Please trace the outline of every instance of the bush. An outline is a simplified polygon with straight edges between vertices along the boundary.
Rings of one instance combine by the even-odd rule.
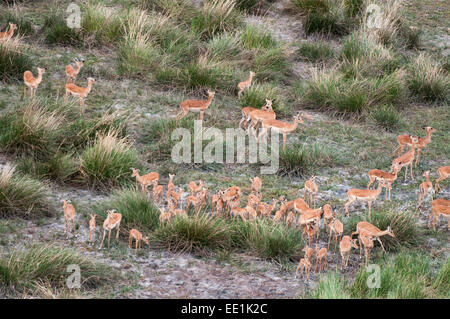
[[[230,229],[228,224],[224,219],[209,216],[201,213],[200,214],[191,216],[187,218],[179,216],[169,223],[162,224],[154,233],[153,236],[157,242],[173,251],[182,251],[193,252],[202,255],[207,254],[216,249],[230,249]]]
[[[0,41],[0,77],[1,81],[23,81],[23,74],[26,70],[30,70],[33,68],[33,64],[30,58],[25,52],[26,49],[24,45],[21,44],[21,40],[17,37],[14,37],[8,41]]]
[[[57,9],[51,9],[45,19],[43,28],[45,36],[47,43],[52,44],[64,45],[81,46],[83,40],[80,32],[74,28],[70,28],[67,23],[64,17],[64,11]]]
[[[248,25],[246,29],[241,33],[240,38],[243,45],[248,49],[266,49],[264,50],[273,49],[279,46],[277,42],[269,31],[260,29],[254,26]]]
[[[401,117],[398,111],[393,107],[388,105],[384,105],[376,108],[370,113],[370,119],[374,122],[379,126],[388,131],[393,131],[399,127],[401,123]]]
[[[233,245],[239,248],[243,248],[248,249],[259,257],[277,260],[284,260],[297,255],[303,245],[302,235],[300,231],[294,228],[288,228],[285,224],[279,223],[275,223],[270,220],[260,219],[248,222],[238,221],[232,224],[232,235]]]
[[[274,48],[261,52],[257,54],[251,68],[257,75],[259,81],[275,81],[284,80],[286,76],[289,72],[289,66],[288,62],[286,58],[285,50],[282,48]]]
[[[329,167],[335,165],[338,160],[336,151],[317,143],[312,145],[306,144],[295,144],[291,146],[287,146],[285,150],[280,150],[279,157],[279,161],[280,165],[279,174],[284,175],[295,175],[304,176],[309,175],[316,169],[323,167]]]
[[[107,188],[113,186],[118,186],[131,181],[130,167],[134,167],[139,168],[138,152],[130,145],[126,138],[120,138],[118,131],[112,130],[105,134],[98,134],[91,146],[84,150],[80,157],[80,171],[85,181],[89,184],[96,187]]]
[[[236,4],[236,0],[211,0],[203,2],[203,8],[202,12],[196,15],[191,21],[193,31],[199,34],[204,39],[212,38],[216,34],[228,31],[232,31],[238,27],[241,23],[242,16],[234,9]]]
[[[45,215],[49,216],[53,212],[53,208],[49,203],[49,191],[47,187],[39,181],[15,173],[15,167],[5,166],[0,173],[0,217],[19,217],[28,218]]]
[[[159,224],[159,218],[160,212],[159,210],[146,194],[142,193],[140,187],[132,187],[128,188],[115,190],[110,194],[108,198],[100,203],[94,205],[92,209],[97,215],[104,219],[105,219],[107,215],[106,210],[114,209],[122,214],[121,231],[127,235],[132,228],[136,228],[142,232],[148,232],[157,228]]]
[[[236,35],[228,33],[222,33],[222,34],[215,36],[211,39],[210,39],[206,45],[208,51],[208,55],[212,61],[220,61],[227,62],[232,57],[236,57],[240,55],[242,51],[241,48],[242,44],[240,38]]]
[[[334,52],[330,45],[326,42],[302,42],[299,46],[297,50],[297,54],[298,54],[303,58],[311,62],[325,62],[330,59],[334,56]]]
[[[431,60],[432,59],[424,54],[419,54],[409,65],[409,70],[408,85],[411,92],[419,99],[425,101],[449,101],[449,95],[450,81],[447,72],[443,71],[441,65]]]
[[[22,291],[28,291],[28,289],[35,289],[38,284],[44,282],[51,284],[54,288],[62,288],[66,286],[67,270],[68,266],[74,264],[80,266],[81,276],[81,283],[84,288],[94,288],[113,278],[114,273],[106,265],[94,262],[71,248],[63,248],[52,245],[36,244],[25,249],[15,250],[7,256],[1,256],[0,263],[0,282],[9,287],[13,287]]]

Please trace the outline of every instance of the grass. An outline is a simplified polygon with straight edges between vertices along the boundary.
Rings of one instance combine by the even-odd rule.
[[[53,212],[53,208],[49,201],[49,190],[46,185],[39,181],[23,175],[16,173],[14,166],[5,166],[0,173],[0,217],[11,217],[32,218],[46,216],[44,215],[50,216]]]
[[[401,116],[399,112],[393,107],[389,105],[384,105],[377,108],[370,112],[370,120],[380,127],[388,131],[394,131],[400,127],[402,122]]]
[[[80,254],[75,250],[71,248],[64,248],[54,245],[36,244],[23,249],[17,249],[8,254],[0,257],[0,282],[6,286],[12,288],[25,292],[33,292],[41,283],[48,283],[54,288],[65,288],[66,281],[70,274],[66,271],[69,265],[78,265],[80,268],[82,289],[96,288],[106,281],[113,278],[114,274],[108,266],[95,262]]]
[[[23,73],[27,70],[31,70],[33,67],[33,63],[28,54],[24,53],[27,49],[26,46],[21,43],[21,39],[18,37],[14,37],[9,40],[0,42],[0,78],[2,82],[5,81],[11,82],[14,81],[23,81]]]
[[[278,47],[278,43],[277,42],[269,31],[261,29],[255,26],[248,25],[244,31],[240,33],[240,38],[242,43],[245,48],[250,49],[272,49]]]
[[[446,73],[440,64],[435,62],[428,56],[424,54],[419,54],[409,65],[409,69],[408,86],[414,97],[422,101],[432,102],[443,101],[449,101],[450,95],[450,82],[447,71]]]
[[[106,218],[106,211],[112,209],[116,210],[122,214],[121,231],[127,234],[130,229],[135,228],[143,232],[148,232],[157,228],[159,224],[159,217],[160,211],[148,197],[147,195],[142,193],[139,187],[128,187],[128,188],[113,190],[107,199],[93,206],[92,210],[103,219]]]
[[[119,132],[115,130],[111,130],[105,134],[98,134],[94,142],[87,148],[83,152],[80,156],[80,171],[85,182],[92,186],[102,188],[108,188],[114,186],[119,186],[131,181],[130,167],[140,168],[138,151],[135,150],[127,139],[119,137]]]
[[[265,82],[267,83],[255,83],[249,88],[244,91],[240,99],[240,103],[242,107],[250,106],[260,108],[266,103],[265,99],[273,100],[272,107],[276,113],[289,114],[289,107],[286,102],[283,93],[275,83]],[[255,76],[258,77],[258,74]]]
[[[35,32],[31,23],[29,19],[24,16],[24,10],[19,6],[15,5],[0,13],[0,31],[4,31],[8,28],[9,30],[9,22],[13,23],[17,25],[17,29],[15,31],[14,37],[18,34],[25,36],[29,36],[34,35]]]
[[[302,42],[298,47],[296,52],[301,58],[313,63],[321,62],[323,63],[333,58],[334,56],[334,52],[330,45],[326,42]]]
[[[69,27],[64,17],[65,16],[62,10],[58,9],[52,8],[44,18],[44,25],[42,29],[44,31],[46,42],[50,44],[59,45],[65,45],[74,46],[78,47],[82,45],[82,34],[77,29]]]
[[[304,176],[309,175],[318,168],[333,166],[339,162],[336,151],[328,147],[326,147],[318,143],[312,145],[306,144],[295,144],[291,146],[287,146],[285,150],[280,150],[279,162],[280,164],[279,174],[284,175],[293,175]]]
[[[350,299],[350,295],[344,283],[344,280],[338,272],[334,273],[328,273],[321,277],[319,281],[316,289],[311,294],[312,298],[317,299]]]

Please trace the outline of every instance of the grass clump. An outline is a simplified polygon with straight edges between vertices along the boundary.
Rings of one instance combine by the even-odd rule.
[[[230,249],[230,229],[228,224],[225,220],[200,213],[197,215],[193,215],[188,218],[179,216],[169,223],[162,224],[153,234],[156,241],[170,250],[177,251],[182,251],[193,252],[202,255],[217,249]]]
[[[278,113],[278,112],[286,114],[290,111],[285,101],[284,96],[277,85],[274,83],[254,83],[251,87],[245,90],[241,96],[240,103],[242,107],[251,106],[260,108],[266,103],[265,99],[273,100],[272,108]],[[255,76],[258,77],[258,74]]]
[[[285,52],[283,48],[279,47],[259,52],[256,56],[252,64],[251,68],[257,75],[258,80],[263,81],[279,81],[284,80],[289,73],[289,64]]]
[[[209,0],[203,2],[203,7],[201,12],[197,14],[191,21],[193,31],[199,34],[201,38],[208,39],[219,33],[235,30],[242,22],[242,18],[239,12],[235,10],[236,2],[235,0]]]
[[[44,184],[37,180],[15,173],[15,167],[9,165],[4,167],[3,167],[0,173],[0,217],[20,217],[27,218],[51,214],[53,208],[49,203],[49,193],[48,189]]]
[[[388,131],[393,131],[399,128],[401,124],[401,116],[399,112],[393,107],[389,105],[385,105],[375,108],[370,114],[370,119],[379,126]]]
[[[83,42],[82,35],[79,29],[71,28],[67,25],[67,21],[65,19],[63,10],[52,8],[49,12],[45,17],[43,29],[44,31],[46,42],[50,44],[62,45],[81,46]]]
[[[302,42],[299,46],[297,50],[297,54],[307,61],[312,62],[325,62],[331,59],[334,55],[334,51],[328,43],[324,42]]]
[[[278,260],[278,261],[285,260],[294,256],[298,253],[303,245],[303,241],[300,231],[294,228],[290,228],[281,223],[275,223],[270,220],[260,219],[248,222],[236,221],[233,225],[232,235],[233,245],[239,248],[248,250],[258,256],[264,258]]]
[[[23,81],[23,74],[26,70],[30,70],[33,68],[33,64],[30,58],[25,52],[25,47],[21,42],[20,38],[16,36],[7,41],[0,41],[0,81]]]
[[[20,6],[15,5],[0,13],[0,30],[2,31],[9,30],[9,22],[13,23],[17,25],[17,30],[15,30],[14,35],[15,37],[18,34],[25,36],[29,36],[34,34],[34,30],[30,20],[25,17],[23,11]]]
[[[322,167],[329,167],[335,165],[338,161],[337,152],[334,150],[317,143],[312,145],[306,144],[295,144],[291,146],[287,146],[285,150],[280,150],[279,159],[280,167],[279,174],[284,175],[294,175],[303,176],[310,175],[313,171],[315,169]]]
[[[130,167],[140,168],[138,153],[131,145],[127,139],[119,137],[119,133],[115,130],[111,130],[106,134],[98,134],[95,140],[80,156],[80,171],[83,177],[84,181],[93,186],[104,188],[121,185],[131,180]]]
[[[438,101],[448,101],[449,99],[450,79],[449,81],[448,73],[444,71],[439,63],[432,61],[430,57],[424,54],[420,54],[410,63],[409,68],[408,86],[412,94],[420,100],[433,102]]]
[[[6,255],[0,257],[0,282],[6,286],[25,291],[32,291],[40,283],[44,282],[49,284],[56,288],[65,288],[67,277],[71,274],[67,272],[68,266],[74,264],[80,266],[81,278],[81,284],[83,288],[94,288],[113,278],[113,272],[106,265],[95,262],[81,255],[75,250],[71,248],[64,248],[53,245],[36,244],[25,249],[15,250]]]
[[[312,292],[312,298],[317,299],[350,299],[351,297],[346,286],[344,281],[340,274],[336,272],[337,273],[328,273],[320,278],[319,282],[316,289]]]
[[[278,45],[277,41],[273,37],[269,31],[258,28],[256,26],[248,25],[244,31],[240,34],[240,38],[243,45],[248,49],[272,49],[277,47]]]
[[[134,228],[144,231],[148,231],[156,229],[159,224],[159,216],[160,212],[149,197],[136,187],[130,187],[128,188],[114,190],[107,199],[100,203],[95,205],[92,209],[96,214],[102,218],[106,218],[107,214],[106,211],[112,209],[116,210],[122,214],[121,231],[124,233],[128,234],[128,231]],[[129,170],[130,174],[131,176],[131,170]]]

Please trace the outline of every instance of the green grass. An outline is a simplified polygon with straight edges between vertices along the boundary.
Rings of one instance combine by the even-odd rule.
[[[328,273],[323,276],[321,276],[316,289],[312,293],[312,298],[317,299],[350,299],[350,295],[347,288],[344,283],[344,280],[340,274],[338,272],[334,273]]]
[[[113,279],[114,273],[108,266],[95,262],[79,253],[75,250],[71,248],[64,248],[54,245],[36,244],[22,249],[15,249],[7,255],[0,256],[0,284],[2,283],[6,286],[24,292],[32,292],[41,283],[48,283],[54,288],[65,288],[67,279],[71,273],[66,272],[69,265],[77,265],[80,267],[81,279],[81,286],[85,289],[91,289],[101,286],[106,281]]]
[[[21,7],[17,6],[15,7],[11,7],[1,13],[0,14],[0,31],[6,31],[9,27],[9,22],[16,24],[18,28],[14,31],[14,36],[17,36],[17,34],[24,36],[29,36],[34,35],[35,32],[29,18],[24,16],[24,11],[19,8]]]
[[[82,36],[80,31],[74,28],[70,28],[67,24],[65,17],[65,13],[60,9],[52,8],[47,14],[44,18],[44,25],[42,29],[44,31],[46,42],[50,44],[59,45],[69,45],[78,47],[82,45]]]
[[[142,193],[140,187],[129,187],[127,188],[114,190],[107,199],[93,206],[92,211],[94,212],[103,219],[105,219],[107,214],[106,211],[112,209],[116,210],[122,214],[121,231],[128,236],[128,231],[135,228],[143,232],[147,232],[156,229],[159,224],[159,217],[160,211],[148,197],[147,195]],[[151,187],[149,189],[151,192]]]
[[[375,108],[370,114],[370,119],[380,127],[388,131],[394,131],[400,127],[402,121],[400,113],[393,107],[388,105],[386,105],[379,107]]]
[[[38,180],[33,179],[15,172],[15,168],[11,166],[5,166],[0,173],[0,217],[10,217],[33,218],[45,216],[50,216],[53,212],[54,207],[52,205],[49,201],[49,191],[48,187]]]
[[[277,41],[275,40],[270,32],[257,27],[256,26],[248,25],[244,31],[240,34],[240,38],[243,45],[248,49],[272,49],[277,47],[278,45]]]
[[[302,42],[298,47],[296,52],[301,58],[313,63],[321,62],[323,63],[333,58],[334,56],[334,52],[330,45],[326,42]]]
[[[102,188],[108,188],[112,186],[119,186],[131,181],[130,167],[140,168],[138,153],[126,138],[120,138],[118,131],[112,130],[105,134],[99,134],[93,143],[89,147],[84,150],[80,156],[80,171],[85,182],[92,186]]]
[[[0,42],[0,76],[1,82],[5,81],[12,82],[23,81],[23,73],[27,70],[32,70],[33,66],[33,62],[29,56],[26,52],[28,48],[23,44],[22,44],[19,38],[15,37],[8,41],[4,41]]]
[[[289,114],[290,109],[286,102],[285,97],[279,87],[274,83],[267,82],[265,83],[253,83],[251,87],[245,90],[241,96],[240,101],[241,106],[244,107],[251,106],[256,108],[260,108],[266,103],[265,99],[273,100],[272,109],[277,113],[285,114]],[[256,76],[258,77],[258,73]]]

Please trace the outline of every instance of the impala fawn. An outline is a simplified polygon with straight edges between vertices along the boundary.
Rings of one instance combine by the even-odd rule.
[[[244,90],[250,87],[252,83],[252,80],[255,75],[255,73],[251,71],[250,71],[248,80],[244,81],[238,83],[238,97],[239,99]]]
[[[178,192],[172,190],[167,193],[167,202],[175,207],[179,207],[180,201],[183,193],[183,189]]]
[[[163,224],[167,222],[170,222],[172,215],[170,212],[171,211],[164,211],[161,207],[160,209],[160,213],[159,220],[160,224]]]
[[[92,84],[96,82],[95,78],[89,77],[88,76],[87,82],[88,80],[88,84],[87,87],[80,87],[72,83],[67,83],[65,86],[65,96],[64,101],[67,102],[69,95],[72,95],[80,98],[80,107],[81,113],[84,113],[84,108],[85,104],[84,102],[86,98],[90,92],[92,88]]]
[[[175,174],[169,174],[169,181],[167,186],[168,192],[173,191],[171,190],[175,190],[175,186],[173,182],[173,177],[175,177]]]
[[[261,193],[260,193],[262,185],[262,179],[257,176],[252,179],[251,177],[250,180],[252,184],[251,185],[251,192],[253,193],[260,198],[261,197]]]
[[[301,114],[297,114],[294,118],[292,123],[284,122],[279,120],[271,119],[257,120],[261,122],[261,131],[257,137],[257,144],[263,136],[267,136],[269,130],[279,133],[283,135],[283,149],[285,149],[287,140],[287,134],[294,132],[297,128],[298,124],[304,123],[303,119]],[[308,116],[302,115],[306,118],[312,118]]]
[[[278,199],[272,199],[272,204],[269,204],[261,201],[258,205],[257,208],[257,212],[258,216],[265,217],[271,217],[271,214],[275,209],[278,202]]]
[[[450,231],[450,200],[440,199],[435,199],[437,200],[433,200],[431,204],[432,208],[431,214],[429,215],[428,222],[428,227],[430,227],[430,223],[433,227],[433,230],[436,231],[436,225],[441,215],[448,219],[448,228]]]
[[[343,226],[342,222],[335,217],[334,216],[332,220],[328,225],[329,231],[328,250],[331,242],[332,233],[333,234],[334,232],[335,238],[335,246],[334,251],[336,251],[336,248],[338,240],[342,235],[344,230],[344,226]]]
[[[388,235],[395,238],[395,235],[389,225],[385,231],[381,231],[380,229],[368,222],[363,221],[357,223],[356,231],[352,232],[351,236],[352,238],[355,234],[357,235],[361,234],[363,232],[367,233],[379,242],[383,251],[385,252],[384,246],[383,245],[380,239],[381,236]],[[361,242],[359,242],[360,246],[360,256],[361,254]]]
[[[419,194],[417,208],[420,208],[422,202],[429,193],[431,197],[431,200],[433,200],[433,190],[434,190],[431,182],[429,178],[430,171],[425,171],[422,176],[426,178],[426,181],[421,183],[419,186]]]
[[[381,170],[375,169],[369,171],[369,182],[366,189],[370,189],[370,187],[374,182],[376,180],[381,181],[379,180],[383,180],[387,183],[386,188],[385,199],[391,200],[391,195],[392,183],[397,179],[398,173],[401,168],[397,165],[393,165],[392,167],[393,173],[391,173],[385,172]]]
[[[6,40],[6,41],[12,38],[13,35],[15,30],[17,29],[17,25],[13,23],[9,22],[9,27],[8,31],[2,32],[0,32],[0,40]]]
[[[133,248],[132,247],[133,238],[135,241],[135,250],[137,253],[137,250],[141,248],[141,241],[144,240],[144,241],[148,246],[149,244],[149,239],[147,235],[144,239],[142,233],[135,229],[131,229],[129,233],[129,248]]]
[[[322,206],[323,210],[324,226],[325,231],[328,232],[328,224],[332,221],[333,217],[336,217],[336,214],[332,209],[331,205],[327,204],[326,204]]]
[[[75,207],[69,202],[71,201],[64,200],[63,205],[64,216],[65,222],[65,229],[66,239],[68,239],[68,236],[71,231],[71,229],[70,222],[72,225],[72,229],[75,237],[75,220],[76,214]]]
[[[99,249],[101,249],[105,238],[106,232],[109,231],[108,236],[108,249],[110,246],[110,241],[111,233],[112,229],[116,229],[116,240],[118,240],[120,228],[121,218],[122,220],[122,214],[118,213],[115,209],[107,211],[107,216],[103,224],[103,229],[104,229],[102,241],[100,246]]]
[[[96,214],[91,214],[91,219],[89,221],[89,240],[90,242],[94,242],[95,241],[95,237],[96,219]]]
[[[405,168],[405,182],[407,178],[408,165],[409,167],[410,165],[410,172],[412,181],[414,179],[413,174],[413,163],[415,155],[415,148],[418,142],[418,140],[417,136],[410,136],[412,145],[411,150],[410,150],[404,154],[397,158],[393,160],[392,164],[393,166],[395,165],[399,167],[399,172],[404,166]]]
[[[131,168],[132,172],[132,177],[136,177],[136,181],[141,185],[142,191],[143,192],[149,191],[148,190],[148,186],[154,182],[155,181],[159,182],[159,175],[157,172],[153,172],[143,175],[139,175],[139,170],[135,169],[136,168]]]
[[[260,122],[258,121],[266,119],[268,120],[277,118],[272,106],[274,100],[270,100],[266,98],[265,101],[266,102],[264,106],[260,109],[250,110],[246,113],[248,113],[248,117],[247,118],[246,123],[251,120],[251,124],[247,126],[247,133],[249,136],[251,131],[252,132],[256,139],[256,134],[257,126],[258,126]]]
[[[369,219],[371,215],[371,210],[372,202],[376,200],[380,194],[382,190],[382,188],[386,186],[384,179],[382,179],[378,184],[378,185],[377,189],[373,190],[361,189],[350,189],[347,193],[348,200],[345,205],[345,211],[348,218],[349,214],[348,208],[353,202],[358,201],[368,202],[369,214]]]
[[[315,247],[316,257],[316,262],[314,272],[316,272],[318,267],[319,273],[323,270],[326,270],[328,265],[327,264],[327,255],[328,251],[327,248],[323,248],[319,249],[319,245],[317,243]]]
[[[373,238],[371,234],[366,232],[363,232],[359,234],[360,247],[361,246],[365,247],[364,248],[365,260],[365,265],[367,268],[370,258],[370,253],[374,246],[374,243]],[[360,254],[360,259],[361,257],[361,252]]]
[[[70,64],[65,67],[66,77],[66,83],[72,82],[73,83],[75,82],[78,75],[80,71],[81,67],[85,66],[84,65],[84,60],[80,61],[76,59],[75,62],[75,67],[72,66],[72,64]]]
[[[340,252],[342,259],[341,269],[344,269],[344,267],[347,267],[350,255],[351,248],[353,248],[357,249],[358,245],[356,244],[356,240],[351,239],[351,237],[346,235],[347,236],[343,236],[341,240],[339,245],[340,249]]]
[[[309,205],[313,208],[315,208],[315,199],[318,192],[318,186],[315,181],[316,176],[315,175],[313,176],[305,182],[304,189],[305,187],[304,195],[304,197],[305,201],[308,193],[309,195]]]
[[[153,201],[158,204],[160,204],[162,199],[163,193],[163,185],[158,185],[158,180],[154,180],[153,183],[153,188],[152,193]]]
[[[311,209],[305,201],[301,198],[297,198],[294,202],[294,210],[299,213],[302,214],[303,212],[308,210]]]
[[[273,111],[271,107],[267,106],[269,100],[266,99],[266,104],[264,104],[261,108],[261,109],[248,106],[241,109],[242,117],[239,123],[239,127],[244,129],[245,131],[247,128],[248,123],[251,119],[251,118],[250,114],[255,111],[267,111],[271,110]]]
[[[207,110],[210,105],[215,94],[215,92],[213,91],[208,90],[208,99],[206,100],[186,100],[180,103],[179,107],[180,105],[181,110],[179,114],[177,114],[176,119],[176,123],[187,115],[189,111],[194,112],[199,112],[200,114],[200,120],[203,121],[205,111]]]
[[[306,258],[301,258],[299,262],[298,266],[295,273],[294,279],[296,279],[298,271],[300,270],[301,272],[302,277],[308,281],[309,281],[310,276],[311,262]]]
[[[190,192],[191,193],[189,194],[194,196],[203,189],[204,183],[203,185],[203,181],[200,180],[198,185],[193,181],[189,182],[188,187]]]
[[[431,134],[437,131],[433,128],[429,126],[427,126],[422,128],[427,131],[426,132],[426,137],[420,138],[418,138],[418,142],[416,146],[417,148],[417,156],[415,164],[415,167],[417,167],[422,149],[426,147],[431,141]],[[397,137],[397,140],[399,144],[398,151],[398,157],[399,157],[405,146],[408,145],[412,147],[413,143],[411,137],[408,135],[401,135]]]
[[[30,97],[34,96],[36,92],[37,88],[42,81],[42,77],[46,70],[45,68],[39,68],[38,66],[37,71],[38,69],[38,74],[37,78],[34,77],[31,71],[28,71],[28,70],[24,72],[24,81],[25,85],[24,90],[24,96],[26,96],[26,94],[27,86],[30,90]]]
[[[450,175],[450,166],[445,166],[438,168],[438,170],[437,171],[440,176],[435,182],[435,192],[438,193],[440,188],[439,183],[444,180],[448,178]]]
[[[214,193],[211,199],[211,203],[213,214],[217,216],[221,214],[223,212],[225,205],[225,203],[222,197],[224,193],[223,191],[219,190],[215,195]]]
[[[176,218],[178,216],[186,217],[187,218],[188,216],[186,211],[182,209],[176,208],[173,206],[172,202],[169,202],[168,205],[168,210],[171,215],[171,216]]]

